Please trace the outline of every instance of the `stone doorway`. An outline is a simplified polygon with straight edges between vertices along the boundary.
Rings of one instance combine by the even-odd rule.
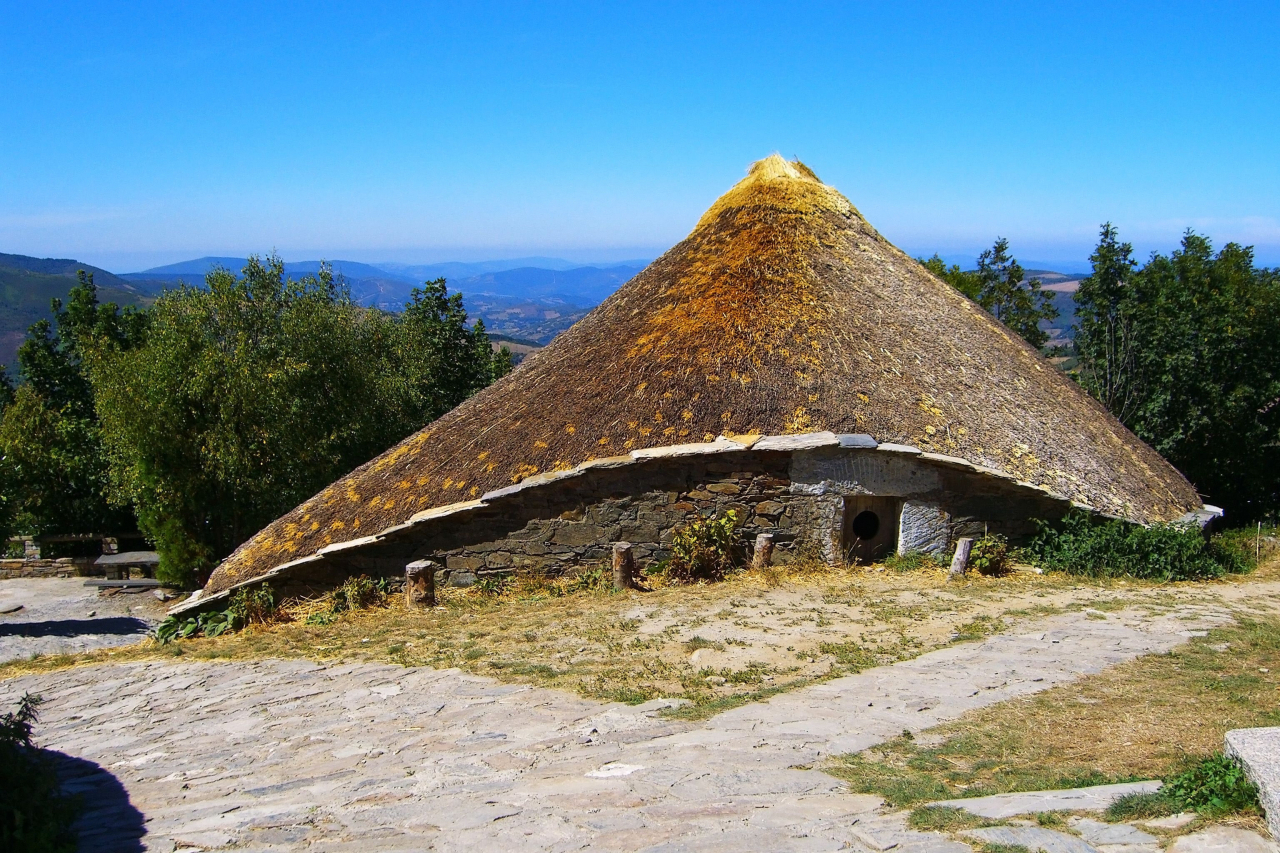
[[[896,549],[902,502],[896,498],[861,496],[845,497],[843,536],[845,557],[850,563],[867,564],[880,560],[892,554]]]

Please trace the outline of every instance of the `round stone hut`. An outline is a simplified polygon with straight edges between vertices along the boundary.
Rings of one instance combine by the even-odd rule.
[[[744,544],[771,532],[781,558],[804,551],[830,560],[870,561],[896,551],[948,552],[957,538],[990,530],[1019,540],[1034,531],[1034,519],[1055,519],[1074,506],[1144,524],[1209,513],[1185,478],[1023,340],[878,234],[847,199],[803,165],[775,155],[760,161],[704,214],[690,235],[510,375],[335,483],[256,534],[218,567],[192,607],[267,578],[284,590],[324,587],[355,573],[402,576],[407,563],[428,560],[438,567],[437,583],[469,583],[486,574],[526,570],[560,574],[607,561],[612,542],[626,540],[639,563],[662,558],[674,532],[694,519],[736,509]]]

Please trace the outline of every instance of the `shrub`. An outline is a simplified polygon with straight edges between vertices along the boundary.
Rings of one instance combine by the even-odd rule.
[[[0,791],[4,792],[4,803],[0,810],[0,849],[14,853],[73,853],[77,848],[77,839],[70,829],[79,811],[79,801],[63,794],[52,761],[33,744],[32,727],[38,719],[39,696],[26,694],[20,700],[16,711],[0,715]]]
[[[927,568],[937,568],[943,565],[941,557],[923,552],[912,551],[905,554],[892,554],[883,560],[883,565],[892,571],[901,572],[915,571]]]
[[[483,596],[492,597],[499,597],[510,587],[513,581],[509,575],[503,574],[489,575],[478,578],[474,586],[475,591]]]
[[[268,583],[252,588],[242,588],[234,594],[228,607],[226,613],[240,623],[237,627],[249,624],[262,624],[276,620],[280,614],[274,591]]]
[[[1197,528],[1176,524],[1157,524],[1147,527],[1117,520],[1099,521],[1087,513],[1073,511],[1064,517],[1058,529],[1041,522],[1040,530],[1028,549],[1030,558],[1045,569],[1099,578],[1124,576],[1161,581],[1198,580],[1247,571],[1250,566],[1237,550],[1224,546],[1217,540],[1207,541]]]
[[[1003,575],[1009,570],[1009,546],[1006,538],[1002,535],[989,533],[973,541],[969,559],[969,566],[983,575]]]
[[[1127,795],[1116,800],[1107,810],[1107,817],[1112,820],[1124,820],[1146,818],[1186,811],[1194,811],[1206,817],[1214,818],[1236,813],[1261,813],[1257,789],[1248,779],[1240,766],[1221,752],[1195,763],[1165,782],[1161,789],[1153,793]]]
[[[734,532],[739,521],[736,511],[729,510],[722,516],[694,521],[675,534],[671,545],[672,555],[666,565],[666,574],[670,579],[681,582],[714,581],[723,579],[734,567]]]
[[[343,612],[366,609],[371,607],[386,606],[390,590],[386,578],[375,580],[363,574],[356,577],[350,577],[338,588],[331,593],[330,612],[335,614]]]

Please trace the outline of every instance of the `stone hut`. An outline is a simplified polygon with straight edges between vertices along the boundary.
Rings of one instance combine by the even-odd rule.
[[[712,205],[690,234],[549,346],[528,358],[510,375],[335,483],[256,534],[218,567],[193,607],[265,578],[287,589],[325,586],[356,572],[401,576],[407,563],[426,559],[441,567],[437,582],[468,583],[487,573],[531,570],[558,574],[605,561],[613,541],[631,541],[639,563],[663,557],[673,532],[697,517],[736,509],[744,544],[763,531],[774,534],[780,557],[805,551],[828,560],[873,560],[895,551],[949,552],[956,538],[989,530],[1018,539],[1073,506],[1142,523],[1192,518],[1207,511],[1186,479],[1020,338],[879,235],[847,199],[803,165],[774,155],[751,166],[748,175]]]

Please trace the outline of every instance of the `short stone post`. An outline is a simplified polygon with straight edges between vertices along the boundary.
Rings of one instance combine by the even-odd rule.
[[[435,591],[435,574],[436,564],[428,559],[409,563],[405,569],[405,601],[407,609],[423,609],[435,606],[436,602]]]
[[[949,579],[954,579],[963,575],[966,571],[973,542],[972,538],[965,537],[958,540],[949,573]]]
[[[752,567],[757,570],[771,566],[774,548],[774,535],[770,533],[761,533],[756,536],[752,563]]]
[[[37,560],[41,559],[41,547],[38,541],[30,537],[26,537],[23,541],[24,549],[24,559],[29,560]]]
[[[612,549],[612,560],[613,582],[615,590],[636,589],[635,574],[635,563],[631,544],[627,542],[615,542]]]

